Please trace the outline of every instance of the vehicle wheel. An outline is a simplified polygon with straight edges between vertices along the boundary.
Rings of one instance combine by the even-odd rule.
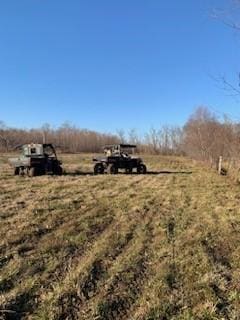
[[[125,172],[127,173],[125,174],[132,174],[132,168],[126,168]]]
[[[142,164],[140,164],[137,168],[137,173],[140,174],[146,174],[147,170],[146,165]]]
[[[46,173],[44,169],[45,168],[42,168],[38,169],[36,172],[35,170],[35,175],[39,175],[40,176],[45,174]]]
[[[17,166],[14,170],[14,175],[19,175],[20,173],[20,168],[18,167]]]
[[[28,169],[28,176],[31,177],[37,176],[36,175],[36,168],[34,167],[30,167],[32,168]]]
[[[94,167],[94,174],[96,175],[105,173],[104,172],[104,167],[101,163],[97,163]]]
[[[61,166],[56,166],[58,167],[54,168],[53,174],[56,175],[61,176],[63,174],[63,170]]]
[[[118,173],[118,169],[114,164],[110,164],[107,169],[108,174],[117,174]]]

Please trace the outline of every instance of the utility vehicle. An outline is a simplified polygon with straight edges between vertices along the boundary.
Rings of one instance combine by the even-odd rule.
[[[51,144],[38,144],[33,143],[27,144],[17,147],[22,150],[21,155],[17,158],[11,158],[8,160],[10,165],[14,168],[14,175],[22,175],[26,174],[31,177],[38,175],[52,174],[53,175],[60,175],[64,172],[61,166],[62,163],[57,158],[56,152],[54,146]]]
[[[128,150],[134,150],[136,147],[136,145],[124,144],[120,144],[116,145],[108,145],[104,146],[104,156],[95,158],[92,160],[96,163],[94,167],[94,174],[104,174],[105,172],[111,174],[117,174],[119,171],[119,169],[124,169],[126,173],[132,173],[135,168],[138,174],[146,174],[147,170],[146,166],[141,158],[128,154]]]

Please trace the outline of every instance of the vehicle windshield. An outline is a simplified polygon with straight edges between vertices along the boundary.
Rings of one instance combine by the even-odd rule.
[[[41,155],[42,155],[43,152],[42,147],[41,145],[29,144],[31,145],[24,145],[22,148],[22,154],[25,156],[31,156],[36,155],[34,156]]]
[[[134,148],[121,148],[121,154],[128,155],[126,156],[133,154],[134,154]]]
[[[115,146],[108,146],[104,148],[104,153],[108,156],[117,156],[130,157],[128,156],[134,154],[134,152],[135,148],[131,147],[121,147],[118,145]]]
[[[44,155],[49,156],[47,157],[51,157],[55,155],[55,153],[52,147],[50,146],[45,146],[44,149]]]

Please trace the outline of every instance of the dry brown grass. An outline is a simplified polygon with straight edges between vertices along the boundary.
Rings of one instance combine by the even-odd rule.
[[[92,176],[91,155],[62,155],[67,174],[60,177],[45,176],[32,178],[24,177],[14,177],[6,162],[6,156],[0,157],[0,180],[1,184],[0,205],[0,319],[126,319],[140,320],[169,319],[239,319],[240,301],[240,205],[239,187],[226,177],[220,177],[213,171],[203,168],[196,163],[183,158],[161,157],[145,157],[147,165],[152,172],[144,176],[138,175]]]

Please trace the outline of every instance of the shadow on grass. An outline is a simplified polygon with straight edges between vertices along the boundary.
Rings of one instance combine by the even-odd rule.
[[[152,175],[167,174],[190,174],[188,175],[192,174],[192,171],[148,171],[147,173],[148,175]]]
[[[63,176],[94,176],[95,174],[91,171],[76,171],[74,172],[65,172],[64,171]]]
[[[191,175],[192,173],[192,171],[149,171],[144,175],[151,175],[170,174],[175,175],[173,174],[186,175]],[[95,176],[95,174],[93,172],[89,171],[77,171],[75,172],[64,172],[63,176]],[[128,173],[123,172],[119,172],[118,175],[141,175],[136,172]],[[104,175],[108,174],[106,173],[102,174]]]

